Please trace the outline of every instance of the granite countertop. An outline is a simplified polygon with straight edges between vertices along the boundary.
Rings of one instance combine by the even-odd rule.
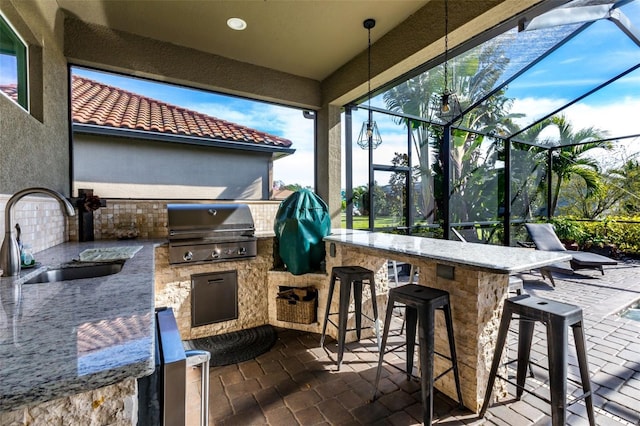
[[[497,273],[511,274],[570,260],[572,256],[567,252],[550,252],[521,248],[471,243],[402,235],[346,229],[334,229],[331,235],[324,238],[325,241],[360,247],[375,249],[385,253],[392,259],[395,253],[412,257],[438,261],[446,264],[473,267],[482,270]]]
[[[159,242],[139,240],[65,243],[35,254],[36,261],[42,266],[22,271],[19,277],[0,277],[0,411],[8,411],[23,405],[38,403],[110,385],[131,377],[141,377],[151,374],[155,369],[154,352],[154,246]],[[135,246],[142,246],[124,265],[120,272],[103,277],[37,284],[22,283],[43,271],[79,258],[79,254],[86,250],[125,246],[134,247],[126,253],[135,251]]]

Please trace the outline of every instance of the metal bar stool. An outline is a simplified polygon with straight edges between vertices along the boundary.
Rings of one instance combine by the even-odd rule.
[[[516,399],[519,400],[525,391],[543,400],[551,405],[552,426],[560,426],[565,424],[567,406],[584,398],[590,425],[595,425],[592,397],[582,320],[582,311],[580,307],[534,296],[520,295],[506,300],[504,307],[484,401],[480,414],[482,418],[488,408],[496,376],[516,386]],[[536,320],[546,325],[548,349],[550,400],[535,393],[525,389],[526,369],[530,361],[530,353]],[[500,365],[502,352],[508,332],[511,319],[514,314],[519,316],[518,354],[516,359],[517,363],[516,383],[498,375],[497,371]],[[583,394],[569,404],[566,400],[567,384],[567,371],[568,331],[569,326],[573,329],[574,338],[583,390]]]
[[[400,346],[386,351],[386,344],[395,303],[405,304],[406,310],[406,327],[407,331],[406,340],[406,367],[407,379],[410,379],[413,368],[413,364],[416,330],[416,325],[418,330],[423,416],[423,424],[428,425],[432,424],[433,412],[433,386],[435,381],[453,370],[458,400],[461,406],[463,406],[454,339],[453,326],[448,292],[424,286],[412,284],[390,289],[382,343],[375,382],[373,399],[375,400],[382,369],[382,365],[384,354],[397,350]],[[450,356],[445,355],[435,352],[434,345],[435,310],[442,310],[445,318],[449,343]],[[452,366],[435,378],[433,373],[434,353],[451,361]]]
[[[359,266],[343,266],[332,268],[332,272],[321,338],[320,345],[323,348],[326,335],[327,322],[331,322],[337,329],[338,333],[338,346],[337,369],[339,370],[342,362],[345,344],[345,336],[348,331],[356,331],[357,339],[359,341],[361,337],[362,321],[362,315],[372,321],[378,344],[378,350],[380,350],[380,337],[375,286],[375,276],[373,271]],[[373,310],[373,319],[362,313],[362,290],[363,282],[366,282],[370,286],[371,298]],[[351,292],[352,286],[353,288],[356,328],[351,329],[347,329],[347,324]],[[330,310],[336,280],[340,280],[340,288],[339,311],[331,313]],[[338,315],[338,325],[330,319],[331,315]]]
[[[201,408],[200,421],[201,426],[208,426],[208,411],[209,389],[209,366],[211,354],[207,351],[194,349],[185,351],[187,367],[194,367],[199,365],[201,369]]]

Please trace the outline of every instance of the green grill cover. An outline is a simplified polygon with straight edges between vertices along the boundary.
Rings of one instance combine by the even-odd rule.
[[[275,218],[274,230],[279,246],[279,254],[290,273],[298,275],[321,270],[320,266],[325,257],[325,246],[322,238],[330,234],[331,222],[326,204],[319,196],[307,189],[302,189],[292,194],[281,203]]]

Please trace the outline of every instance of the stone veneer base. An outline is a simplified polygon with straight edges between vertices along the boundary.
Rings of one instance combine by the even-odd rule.
[[[450,280],[439,276],[436,272],[438,262],[397,254],[393,260],[409,263],[419,268],[418,283],[450,292],[455,340],[464,405],[477,413],[482,404],[495,342],[502,306],[507,294],[508,275],[474,270],[470,268],[456,266],[454,279]],[[327,268],[343,264],[354,264],[374,268],[378,265],[386,265],[388,255],[376,249],[357,247],[336,243],[335,257],[327,257]],[[443,315],[436,315],[435,336],[436,353],[448,354],[448,340]],[[450,397],[456,399],[455,385],[452,374],[448,373],[436,382],[436,387]],[[451,365],[440,357],[435,357],[434,373],[437,376]],[[506,394],[502,383],[497,383],[494,394],[498,396]],[[327,242],[327,253],[331,244]]]
[[[54,425],[74,425],[99,426],[103,425],[118,426],[136,426],[138,418],[137,382],[135,378],[129,378],[116,384],[39,404],[29,406],[6,412],[0,412],[0,424],[5,425],[45,426]]]
[[[273,270],[274,260],[273,256],[274,236],[258,238],[257,258],[248,260],[188,265],[170,265],[168,261],[168,246],[164,245],[156,248],[155,303],[157,307],[164,306],[172,307],[176,316],[179,330],[183,340],[187,340],[226,333],[266,324],[315,333],[321,333],[328,298],[329,274],[323,273],[311,273],[297,276],[285,271]],[[239,315],[237,319],[196,327],[191,327],[191,275],[228,270],[238,270],[238,293]],[[315,287],[318,291],[317,321],[310,324],[303,324],[277,320],[276,296],[281,286],[292,287]],[[343,259],[350,264],[360,265],[376,271],[376,289],[378,296],[379,321],[383,324],[386,305],[388,279],[386,259],[355,257]],[[366,288],[363,295],[363,312],[372,318],[372,312],[369,293]],[[332,302],[331,312],[337,312],[339,304],[339,292],[337,287]],[[337,329],[329,325],[326,334],[337,339]],[[356,325],[353,315],[349,319],[348,327],[352,328]],[[333,261],[327,265],[327,270],[334,266],[345,264]],[[362,331],[364,338],[373,334],[372,330],[368,329]],[[347,341],[354,341],[355,331],[347,334]]]

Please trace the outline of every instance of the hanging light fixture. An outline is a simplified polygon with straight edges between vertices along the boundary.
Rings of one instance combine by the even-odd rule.
[[[368,108],[368,119],[363,124],[356,143],[363,149],[370,149],[368,148],[376,149],[382,142],[382,140],[375,121],[373,119],[373,111],[370,109],[371,105],[371,29],[375,27],[376,21],[370,18],[364,21],[363,26],[368,30]]]
[[[444,88],[441,96],[440,97],[440,104],[437,109],[436,114],[441,120],[448,122],[461,115],[461,107],[457,96],[448,86],[448,37],[448,0],[444,0],[445,14],[445,36],[444,81]]]

